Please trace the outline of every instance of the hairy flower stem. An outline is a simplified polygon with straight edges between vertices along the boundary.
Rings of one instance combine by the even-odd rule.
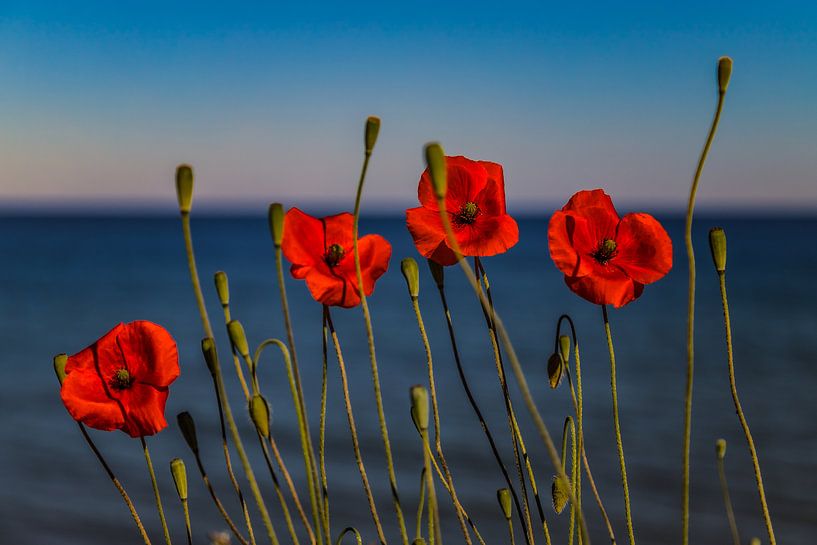
[[[403,544],[408,545],[408,535],[399,497],[392,453],[382,399],[378,368],[375,350],[375,344],[371,318],[363,283],[358,243],[360,207],[365,178],[372,150],[367,149],[365,155],[356,194],[353,218],[353,242],[356,276],[366,329],[375,399],[386,460],[393,503]]]
[[[776,545],[775,537],[764,488],[758,456],[748,423],[739,400],[736,383],[734,368],[731,325],[726,288],[725,272],[721,271],[718,274],[724,318],[728,368],[730,388],[737,415],[744,433],[752,462],[762,512],[769,540],[769,545]]]
[[[259,432],[258,435],[259,441],[270,476],[284,516],[285,522],[293,544],[300,545],[300,542],[296,533],[294,527],[289,509],[271,460],[269,450],[264,442],[263,438]],[[315,538],[309,526],[306,518],[301,508],[302,520],[310,536],[310,542],[314,543]]]
[[[562,444],[562,469],[566,471],[567,449],[567,440],[569,435],[571,447],[571,464],[570,483],[573,488],[575,494],[577,494],[575,484],[577,479],[578,457],[576,430],[574,422],[571,416],[567,416],[563,429]],[[576,506],[571,504],[570,516],[568,530],[568,545],[572,545],[574,537]]]
[[[426,484],[427,480],[426,475],[427,471],[424,463],[424,466],[421,472],[419,492],[419,499],[416,517],[415,532],[415,541],[422,538],[422,520],[425,507],[426,489]]]
[[[635,541],[631,513],[628,483],[624,453],[620,427],[617,390],[616,367],[615,357],[611,332],[606,305],[601,305],[605,331],[610,359],[611,379],[611,387],[615,436],[620,468],[622,485],[624,497],[625,517],[630,545],[635,545]]]
[[[688,263],[687,339],[687,356],[686,379],[684,407],[684,419],[682,469],[682,545],[688,545],[689,537],[690,460],[692,404],[694,373],[694,327],[696,272],[695,258],[692,237],[692,228],[694,207],[699,182],[706,160],[717,130],[724,102],[726,89],[722,88],[719,93],[717,106],[705,144],[700,156],[691,187],[685,221],[685,232],[684,237]]]
[[[335,349],[340,371],[345,405],[352,443],[355,457],[361,477],[363,487],[367,497],[369,507],[379,540],[382,545],[386,545],[387,542],[383,530],[362,458],[359,443],[357,431],[353,414],[346,371],[342,353],[337,334],[334,327],[329,309],[325,304],[324,307],[324,318],[329,330],[330,335]]]
[[[327,539],[331,542],[330,536],[329,499],[327,474],[326,471],[326,447],[325,443],[326,431],[327,385],[328,373],[328,348],[327,344],[328,330],[325,317],[322,317],[322,368],[321,401],[319,427],[319,465],[324,518],[323,524]]]
[[[186,498],[181,500],[181,504],[182,506],[185,523],[186,533],[188,545],[193,545],[191,523],[188,501]]]
[[[220,392],[219,402],[226,418],[235,447],[239,455],[246,476],[272,545],[278,545],[278,540],[268,512],[236,426],[224,388],[220,370],[214,378],[217,383],[217,388]],[[182,212],[181,217],[190,276],[199,309],[205,336],[212,339],[213,335],[201,288],[195,259],[189,220],[189,212]]]
[[[134,521],[145,544],[146,545],[151,545],[151,541],[144,527],[132,501],[122,485],[96,446],[82,423],[77,422],[79,428],[86,442],[89,446],[100,463],[127,506]]]
[[[436,494],[430,460],[431,456],[430,443],[427,429],[421,429],[420,433],[423,446],[424,470],[423,473],[426,479],[427,507],[427,515],[429,542],[430,545],[442,545],[442,541],[439,515]]]
[[[143,435],[140,439],[149,473],[159,517],[163,530],[165,541],[167,545],[172,545],[169,531],[163,508],[157,480],[145,438]]]
[[[202,479],[217,509],[238,541],[243,545],[250,545],[246,538],[244,538],[222,504],[215,491],[203,465],[200,454],[195,450],[193,453]],[[252,540],[252,545],[255,545],[254,537],[252,534],[251,526],[249,526]],[[243,507],[242,512],[246,513],[246,504],[242,503]],[[243,501],[243,497],[240,499]]]
[[[733,545],[740,545],[740,539],[729,490],[724,464],[724,460],[722,456],[716,455],[717,470],[723,499],[729,525],[733,541]]]
[[[437,398],[436,385],[434,374],[432,353],[431,350],[419,305],[419,301],[417,296],[411,296],[412,307],[414,311],[426,355],[430,396],[431,400],[432,415],[435,429],[434,437],[435,448],[445,475],[445,479],[451,492],[452,502],[456,505],[458,501],[453,479],[443,452],[441,438],[440,422]],[[456,513],[466,544],[471,545],[472,543],[464,518],[460,510],[455,509]]]

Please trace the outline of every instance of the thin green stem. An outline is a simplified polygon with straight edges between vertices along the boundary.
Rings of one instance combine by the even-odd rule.
[[[422,538],[422,523],[425,506],[426,490],[426,472],[427,474],[425,464],[421,472],[418,507],[417,510],[415,528],[415,540]]]
[[[326,434],[327,383],[328,381],[328,348],[327,343],[328,329],[324,317],[322,320],[322,372],[321,395],[320,417],[319,426],[319,463],[321,486],[323,502],[324,524],[324,530],[329,541],[331,542],[330,535],[329,499],[327,473],[326,470],[326,446],[325,442]]]
[[[360,532],[356,528],[352,527],[347,527],[340,533],[334,545],[340,545],[343,539],[348,533],[352,532],[355,536],[357,545],[362,545],[362,538]]]
[[[170,535],[162,504],[159,488],[155,473],[147,445],[143,435],[140,439],[149,473],[157,509],[164,534],[165,541],[167,545],[171,545]]]
[[[146,545],[151,545],[151,541],[144,527],[133,503],[126,491],[93,441],[82,423],[77,422],[79,428],[85,440],[100,463],[108,476],[126,504],[143,540]]]
[[[442,541],[438,508],[430,460],[431,456],[430,443],[427,429],[421,429],[420,433],[423,444],[424,466],[424,474],[426,478],[426,491],[428,499],[427,504],[427,513],[429,545],[442,545]]]
[[[250,545],[246,538],[242,535],[222,504],[215,491],[203,465],[200,455],[198,451],[193,452],[202,479],[217,509],[235,536],[242,545]],[[242,503],[243,507],[242,512],[246,513],[246,504]],[[253,540],[251,545],[255,545],[254,536],[251,536]],[[251,525],[248,527],[252,533]],[[243,503],[243,498],[240,499]]]
[[[192,545],[192,533],[190,516],[189,509],[188,501],[186,498],[181,500],[182,507],[185,521],[185,525],[188,545]]]
[[[606,305],[602,305],[602,313],[610,360],[611,378],[611,387],[613,410],[613,417],[616,442],[620,468],[622,485],[624,496],[625,517],[630,545],[634,545],[635,541],[631,513],[628,483],[624,453],[620,427],[617,390],[616,368],[615,355]]]
[[[294,527],[289,509],[271,460],[269,451],[260,433],[258,435],[259,441],[270,476],[284,516],[285,522],[293,544],[297,545],[301,544]],[[302,520],[310,536],[310,542],[314,544],[315,540],[314,535],[309,527],[308,522],[302,508],[301,511]]]
[[[310,524],[305,511],[301,502],[294,483],[277,446],[278,445],[271,434],[268,439],[268,443],[271,451],[280,469],[291,495],[300,519],[309,537],[311,543],[316,543],[316,536]],[[320,526],[317,526],[317,532],[320,533]]]
[[[733,545],[740,545],[740,539],[729,490],[724,464],[724,459],[720,456],[716,456],[716,461],[721,490],[725,508],[730,529],[733,541]]]
[[[737,415],[744,433],[752,462],[762,512],[769,540],[769,545],[776,545],[775,537],[770,514],[768,508],[758,456],[748,423],[743,411],[738,395],[735,377],[733,355],[731,326],[726,287],[725,272],[718,272],[726,335],[727,357],[730,388]]]
[[[510,544],[511,545],[515,545],[515,539],[513,525],[512,519],[508,518],[507,521]]]
[[[209,319],[203,295],[200,284],[194,252],[190,223],[190,216],[189,212],[182,212],[181,215],[183,234],[189,270],[199,312],[206,338],[207,337],[214,337],[212,328]]]
[[[357,190],[353,218],[353,243],[356,278],[366,329],[373,384],[381,435],[385,453],[392,498],[403,545],[408,545],[408,536],[405,521],[400,502],[394,465],[382,399],[371,318],[363,283],[358,243],[360,207],[363,187],[368,166],[372,151],[366,150]]]
[[[342,387],[350,434],[352,440],[354,453],[371,514],[376,530],[381,545],[386,545],[387,542],[383,530],[362,458],[351,402],[349,391],[347,374],[339,341],[331,317],[328,307],[324,305],[324,316],[335,349],[341,376]]]
[[[719,92],[718,102],[715,113],[706,142],[700,156],[691,187],[685,222],[685,243],[688,260],[688,279],[687,330],[687,357],[686,380],[684,408],[684,426],[682,472],[682,545],[688,545],[689,531],[690,463],[691,433],[692,403],[694,372],[694,322],[696,273],[695,258],[692,237],[692,226],[696,195],[700,178],[720,120],[726,90]]]

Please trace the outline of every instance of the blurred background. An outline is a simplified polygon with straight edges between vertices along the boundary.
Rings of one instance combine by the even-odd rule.
[[[730,539],[715,470],[714,440],[727,438],[727,471],[742,537],[764,536],[750,463],[729,394],[717,280],[709,261],[705,231],[716,224],[726,229],[738,385],[759,452],[778,541],[807,544],[817,524],[817,425],[813,419],[816,372],[817,183],[814,144],[817,131],[815,7],[807,3],[655,4],[557,6],[514,4],[310,5],[108,4],[5,1],[0,6],[0,242],[2,294],[0,298],[0,431],[0,528],[1,542],[73,544],[140,543],[126,509],[62,406],[50,361],[55,353],[76,353],[121,321],[148,319],[168,327],[179,344],[182,371],[168,402],[169,429],[149,440],[176,543],[185,537],[166,462],[177,455],[188,463],[195,542],[224,526],[199,479],[174,421],[177,412],[189,409],[197,420],[205,463],[230,513],[239,515],[221,460],[215,400],[199,347],[202,331],[189,281],[172,180],[176,164],[189,161],[197,170],[192,232],[213,323],[220,315],[211,278],[218,269],[229,273],[234,310],[254,346],[266,337],[284,337],[265,211],[272,200],[316,214],[351,210],[361,159],[364,117],[379,114],[384,123],[367,180],[362,231],[383,234],[394,246],[392,263],[370,301],[401,495],[412,527],[422,457],[408,411],[408,387],[425,380],[424,354],[398,266],[399,258],[417,255],[404,224],[403,209],[415,205],[423,143],[439,139],[450,153],[503,163],[510,211],[520,222],[520,243],[505,255],[486,260],[498,309],[507,324],[547,423],[557,436],[570,407],[567,390],[547,388],[545,367],[559,314],[573,315],[582,344],[587,452],[620,543],[626,539],[610,406],[609,373],[600,310],[570,293],[547,255],[547,217],[580,188],[605,187],[621,212],[647,210],[663,220],[675,244],[675,268],[636,302],[610,315],[618,359],[620,408],[637,539],[659,545],[680,542],[681,438],[685,363],[686,275],[681,213],[716,99],[715,59],[729,53],[736,62],[722,124],[701,184],[695,234],[699,271],[692,471],[691,538],[693,543],[722,543]],[[435,356],[445,447],[462,501],[490,543],[507,540],[494,491],[504,484],[456,376],[440,304],[425,266],[421,261],[421,304]],[[374,407],[362,315],[356,309],[334,313],[347,362],[366,464],[391,543],[397,536]],[[446,277],[466,373],[510,465],[510,452],[500,393],[479,308],[457,268]],[[354,523],[369,543],[375,540],[350,445],[335,360],[330,358],[328,449],[333,532]],[[320,310],[301,283],[287,278],[311,422],[317,431],[321,367]],[[92,433],[136,503],[156,542],[162,540],[139,445],[120,433]],[[294,478],[303,485],[297,428],[280,362],[271,352],[262,363],[262,386],[274,409],[273,431]],[[515,396],[540,488],[549,489],[552,470],[520,401]],[[251,453],[281,537],[286,533],[259,452]],[[584,502],[594,543],[608,539],[587,489]],[[447,541],[460,539],[445,493],[438,485]],[[547,513],[555,538],[563,539],[568,518]],[[234,411],[242,415],[237,379],[227,376]],[[229,355],[226,335],[217,329],[222,360]],[[248,417],[238,417],[243,433],[253,433]]]

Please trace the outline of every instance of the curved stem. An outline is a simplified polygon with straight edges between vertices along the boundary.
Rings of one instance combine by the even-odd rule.
[[[744,433],[752,462],[761,507],[770,545],[776,545],[775,537],[771,519],[766,499],[758,456],[748,423],[743,411],[738,395],[734,370],[731,326],[726,289],[725,272],[719,272],[719,280],[726,334],[727,356],[730,389],[737,415]]]
[[[362,545],[362,538],[359,532],[356,528],[352,527],[347,527],[340,533],[334,545],[340,545],[343,539],[348,533],[352,532],[355,536],[357,545]]]
[[[140,439],[149,473],[157,509],[164,534],[165,541],[167,545],[171,545],[171,541],[169,531],[162,504],[157,480],[147,445],[143,435]]]
[[[635,545],[635,541],[631,513],[628,482],[620,427],[617,392],[616,367],[615,357],[611,332],[606,305],[602,305],[602,311],[605,331],[610,359],[611,379],[611,389],[612,397],[614,426],[624,497],[625,517],[630,545]]]
[[[269,451],[260,433],[257,433],[258,437],[264,457],[273,485],[284,515],[285,522],[293,544],[297,545],[301,544],[295,531],[287,503],[271,461]],[[309,534],[311,543],[315,544],[315,539],[314,535],[309,527],[308,522],[305,515],[301,509],[302,520]]]
[[[246,538],[244,538],[222,504],[215,491],[203,465],[200,455],[198,451],[193,452],[202,479],[217,509],[235,536],[242,545],[250,545]],[[246,513],[245,503],[242,511]],[[254,545],[254,535],[252,545]],[[251,530],[251,526],[248,526]]]
[[[724,464],[724,460],[721,456],[716,456],[716,461],[718,474],[724,503],[728,521],[733,541],[733,545],[740,545],[740,539],[729,491]]]
[[[684,425],[682,471],[682,545],[688,545],[689,529],[689,501],[691,428],[694,369],[694,321],[696,274],[695,258],[692,237],[692,225],[695,202],[699,181],[720,120],[725,94],[725,90],[719,93],[718,101],[715,113],[706,142],[700,156],[691,187],[685,222],[685,243],[688,260],[688,279],[687,330],[687,357],[686,380],[684,408]]]
[[[189,271],[200,316],[206,337],[214,337],[200,284],[192,241],[192,237],[190,225],[190,217],[189,212],[182,212],[181,215],[183,234],[185,245]]]

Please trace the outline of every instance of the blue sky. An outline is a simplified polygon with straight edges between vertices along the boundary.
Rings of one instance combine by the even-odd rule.
[[[425,141],[440,140],[448,152],[504,164],[509,205],[521,210],[551,209],[580,188],[604,186],[621,206],[682,208],[716,100],[715,65],[720,54],[734,57],[735,68],[722,123],[700,191],[700,206],[748,208],[817,209],[817,3],[694,2],[576,3],[261,3],[83,2],[79,3],[0,0],[0,204],[136,206],[173,210],[175,203],[172,181],[175,164],[188,161],[196,168],[198,204],[262,209],[268,201],[350,209],[362,155],[362,126],[367,115],[380,115],[383,124],[365,195],[370,207],[397,209],[414,203]]]

